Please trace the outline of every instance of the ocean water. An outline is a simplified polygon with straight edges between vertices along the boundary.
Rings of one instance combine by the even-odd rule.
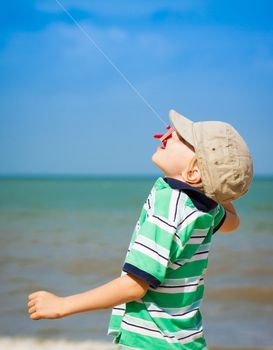
[[[129,178],[123,177],[95,178],[0,178],[0,347],[4,349],[15,349],[18,344],[32,344],[33,350],[36,339],[45,344],[45,348],[67,348],[70,341],[71,348],[77,343],[79,348],[102,349],[111,349],[112,338],[106,335],[111,310],[98,311],[91,313],[84,313],[57,320],[47,320],[33,321],[29,319],[27,311],[27,295],[38,290],[47,290],[62,296],[78,293],[98,286],[119,276],[125,255],[137,218],[156,177]],[[207,342],[212,347],[223,346],[233,348],[251,347],[254,349],[271,348],[273,344],[272,324],[273,318],[273,178],[256,178],[248,194],[234,203],[241,218],[240,228],[234,233],[228,234],[215,233],[212,245],[206,282],[205,300],[202,307],[203,319]],[[47,346],[51,341],[55,346]]]

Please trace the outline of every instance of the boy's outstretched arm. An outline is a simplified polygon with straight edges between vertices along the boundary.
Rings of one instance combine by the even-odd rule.
[[[225,233],[234,231],[238,228],[240,223],[240,219],[237,213],[235,208],[232,203],[231,201],[230,203],[223,205],[226,211],[226,216],[224,222],[219,229],[220,232]]]
[[[132,275],[127,274],[94,289],[81,293],[65,297],[61,297],[45,291],[40,291],[30,294],[28,298],[28,311],[32,320],[37,320],[45,318],[52,319],[60,318],[77,313],[111,308],[111,307],[138,299],[145,295],[149,285],[148,283]]]

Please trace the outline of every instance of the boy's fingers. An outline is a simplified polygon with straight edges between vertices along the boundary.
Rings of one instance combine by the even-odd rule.
[[[31,313],[30,318],[33,320],[38,320],[41,318],[39,316],[36,312],[32,314]]]
[[[36,311],[36,307],[35,306],[30,308],[29,308],[28,312],[30,313],[28,314],[34,314]]]
[[[32,300],[28,302],[28,307],[31,307],[35,305],[35,301],[33,300]]]
[[[31,300],[37,296],[37,292],[36,292],[34,293],[33,293],[28,296],[28,300]]]
[[[30,300],[40,295],[43,291],[39,291],[35,292],[31,294],[28,296],[28,300]]]

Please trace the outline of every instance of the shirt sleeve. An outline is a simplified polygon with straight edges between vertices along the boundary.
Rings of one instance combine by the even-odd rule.
[[[151,287],[156,288],[162,283],[165,277],[171,254],[172,243],[176,229],[174,223],[170,222],[166,219],[155,215],[148,215],[148,216],[140,228],[133,243],[132,243],[124,262],[123,271],[130,273],[143,280],[147,281]]]
[[[213,235],[216,231],[220,230],[219,229],[222,225],[226,217],[226,213],[225,208],[221,205],[219,204],[217,208],[217,212],[214,218],[214,222]]]

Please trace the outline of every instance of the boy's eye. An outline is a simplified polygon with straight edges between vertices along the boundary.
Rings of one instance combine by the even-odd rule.
[[[189,148],[193,151],[195,151],[193,146],[185,140],[182,136],[177,133],[176,134],[179,140],[183,143]]]
[[[185,141],[177,132],[176,134],[177,137],[181,142],[185,143]]]

